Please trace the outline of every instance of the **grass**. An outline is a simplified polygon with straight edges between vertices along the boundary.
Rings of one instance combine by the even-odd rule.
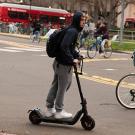
[[[112,42],[112,46],[113,50],[120,51],[134,51],[135,49],[135,42],[123,42],[120,46],[120,43],[118,42]]]
[[[123,41],[121,45],[118,41],[116,42],[112,41],[112,49],[116,51],[134,51],[135,49],[135,41]],[[87,39],[85,42],[85,46],[87,46],[93,43],[94,41]]]

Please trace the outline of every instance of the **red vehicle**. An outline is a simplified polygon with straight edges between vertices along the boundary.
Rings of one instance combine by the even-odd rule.
[[[125,28],[131,29],[135,29],[135,18],[126,18],[125,24]]]
[[[17,22],[24,23],[28,24],[30,21],[31,20],[35,19],[39,19],[41,23],[46,24],[50,23],[58,26],[63,23],[67,24],[70,23],[71,19],[71,13],[70,13],[65,10],[61,9],[49,8],[33,6],[25,5],[16,4],[6,3],[1,3],[0,6],[0,21],[5,22]]]

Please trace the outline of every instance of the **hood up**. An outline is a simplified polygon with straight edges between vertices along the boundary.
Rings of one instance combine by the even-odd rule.
[[[76,27],[79,32],[84,28],[80,27],[81,16],[82,18],[83,14],[83,13],[79,11],[77,11],[74,15],[72,21],[71,26],[75,27],[75,29]]]

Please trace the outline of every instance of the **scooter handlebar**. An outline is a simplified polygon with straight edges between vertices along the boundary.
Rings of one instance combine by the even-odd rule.
[[[83,63],[83,57],[82,57],[78,60],[80,60],[79,67],[81,70],[79,73],[77,70],[77,64],[72,65],[74,66],[74,72],[78,74],[82,75]]]

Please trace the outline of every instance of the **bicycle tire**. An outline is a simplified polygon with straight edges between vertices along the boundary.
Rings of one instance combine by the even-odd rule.
[[[116,97],[118,102],[124,107],[128,109],[135,109],[135,74],[133,73],[126,75],[119,80],[116,86]]]
[[[40,36],[36,36],[38,35],[34,36],[33,37],[32,43],[33,42],[34,44],[34,42],[39,44],[40,42]]]
[[[97,53],[97,49],[96,45],[91,45],[87,47],[87,56],[91,59],[95,58],[95,57]]]
[[[109,47],[105,47],[104,50],[104,58],[110,58],[112,54],[112,47],[111,46]]]
[[[34,34],[30,33],[30,38],[31,42],[33,39],[33,35]]]

